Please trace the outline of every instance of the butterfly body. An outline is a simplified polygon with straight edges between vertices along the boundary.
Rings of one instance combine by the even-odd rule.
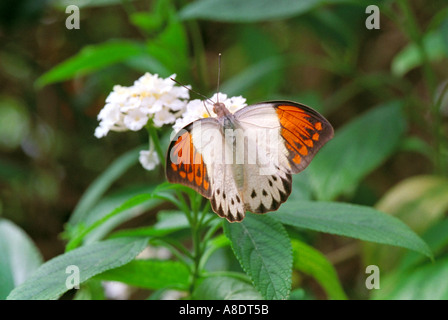
[[[245,212],[262,213],[277,210],[281,204],[286,201],[291,192],[292,175],[305,169],[318,150],[333,136],[333,128],[325,118],[311,108],[289,101],[271,101],[248,106],[232,114],[222,103],[215,103],[212,110],[217,114],[217,118],[207,118],[194,121],[181,130],[172,141],[168,150],[166,173],[169,182],[185,184],[194,189],[210,200],[213,211],[231,222],[240,221],[245,217]]]

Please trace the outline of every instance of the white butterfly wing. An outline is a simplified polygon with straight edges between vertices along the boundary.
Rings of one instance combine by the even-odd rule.
[[[304,105],[287,101],[270,101],[272,102],[260,103],[246,107],[236,112],[235,117],[245,130],[254,130],[256,127],[261,132],[269,130],[270,140],[266,140],[258,139],[261,151],[257,156],[262,158],[264,154],[262,149],[265,148],[272,164],[279,166],[280,169],[292,174],[299,173],[305,169],[322,146],[333,137],[333,129],[330,123],[321,115],[316,111]],[[266,146],[262,145],[266,142]]]
[[[291,175],[281,170],[279,170],[273,175],[260,174],[259,166],[253,165],[249,165],[245,167],[245,186],[242,192],[242,197],[243,197],[246,210],[255,213],[264,213],[277,210],[281,204],[286,201],[291,192]]]
[[[242,196],[244,200],[246,210],[255,213],[263,213],[277,210],[280,205],[287,199],[291,192],[291,167],[287,159],[288,153],[285,147],[280,134],[280,124],[273,106],[268,104],[264,106],[260,105],[246,107],[235,114],[238,126],[244,131],[246,139],[246,161],[244,167],[244,187],[242,191]]]
[[[283,101],[261,103],[243,108],[235,113],[236,121],[245,133],[247,140],[247,159],[249,164],[245,165],[244,186],[242,194],[246,210],[256,213],[262,213],[277,210],[281,203],[285,202],[291,193],[292,175],[305,169],[319,149],[333,136],[333,129],[327,120],[311,108],[291,102]]]
[[[240,221],[245,217],[246,208],[239,190],[237,186],[237,182],[234,177],[234,169],[232,164],[215,164],[213,169],[212,180],[213,188],[210,200],[213,211],[217,213],[220,216],[226,218],[229,222]]]
[[[207,118],[193,123],[192,136],[192,140],[195,147],[202,156],[206,165],[211,187],[209,198],[214,212],[230,221],[241,221],[245,215],[245,207],[240,194],[241,186],[237,183],[242,180],[238,178],[238,172],[242,172],[243,166],[235,165],[233,160],[234,154],[232,145],[226,140],[219,122],[214,119]]]

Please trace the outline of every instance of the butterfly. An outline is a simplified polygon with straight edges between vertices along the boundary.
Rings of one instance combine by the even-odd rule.
[[[321,147],[333,137],[334,131],[329,121],[316,111],[305,105],[289,101],[267,101],[247,106],[232,114],[223,103],[217,102],[213,104],[213,110],[218,116],[196,120],[184,127],[173,138],[168,149],[166,168],[166,175],[169,182],[182,184],[195,190],[210,201],[213,211],[230,222],[240,222],[244,219],[246,211],[259,214],[277,210],[289,197],[292,187],[292,175],[303,171],[308,165]]]

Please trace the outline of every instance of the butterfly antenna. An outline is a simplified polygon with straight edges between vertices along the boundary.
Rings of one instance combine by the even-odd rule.
[[[200,96],[206,100],[210,101],[213,105],[214,104],[213,100],[212,100],[204,95],[181,83],[175,79],[171,77],[170,78],[171,80],[175,82],[179,85],[196,94]],[[203,102],[204,106],[208,113],[211,118],[211,114],[205,103],[204,99]]]
[[[218,71],[217,88],[217,103],[219,103],[219,93],[220,81],[221,65],[221,53],[219,53],[218,56]]]

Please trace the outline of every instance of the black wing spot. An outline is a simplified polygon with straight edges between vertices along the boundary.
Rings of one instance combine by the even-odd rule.
[[[244,218],[244,213],[242,213],[238,211],[237,212],[237,216],[236,221],[242,221]]]
[[[272,198],[272,202],[270,210],[273,211],[271,210],[276,210],[280,205],[279,201],[278,203],[274,198]]]
[[[291,186],[290,181],[286,179],[282,179],[283,186],[286,193],[288,196],[291,192]]]
[[[254,199],[257,195],[257,194],[254,189],[251,194],[251,198]]]
[[[281,202],[285,202],[288,198],[288,194],[286,194],[283,192],[279,190],[280,194],[280,200]]]
[[[263,213],[267,212],[267,210],[265,206],[264,206],[262,202],[260,205],[256,210],[257,213]]]
[[[218,215],[220,215],[222,217],[226,217],[226,215],[223,208],[221,204],[220,205],[218,209],[218,213],[217,211]]]
[[[236,199],[239,204],[241,201],[238,195],[236,195]]]
[[[267,191],[263,189],[262,193],[264,197],[265,195],[265,197],[269,194],[266,192]]]

